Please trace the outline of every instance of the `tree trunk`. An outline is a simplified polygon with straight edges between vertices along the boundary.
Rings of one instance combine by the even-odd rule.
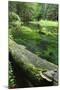
[[[43,59],[42,59],[36,55],[27,50],[25,46],[16,44],[15,42],[10,39],[9,40],[9,54],[10,52],[9,60],[12,56],[12,61],[14,61],[24,72],[30,82],[35,86],[46,86],[57,85],[58,83],[58,77],[57,79],[58,76],[56,71],[58,70],[57,66]],[[54,73],[54,78],[53,76]]]

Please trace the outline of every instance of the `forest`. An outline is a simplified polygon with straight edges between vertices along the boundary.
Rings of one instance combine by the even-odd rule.
[[[9,84],[8,87],[11,88],[19,88],[32,87],[49,86],[58,85],[58,75],[57,77],[58,71],[57,73],[58,69],[58,24],[59,26],[58,19],[58,5],[56,4],[41,3],[31,2],[25,2],[9,1],[8,4],[8,25],[9,25],[8,29],[8,33],[9,51],[9,70],[8,75],[9,81],[8,79]],[[53,82],[52,78],[54,78],[55,81]],[[53,75],[54,73],[55,77],[53,77]],[[56,71],[56,76],[55,74]],[[47,76],[48,74],[48,78]]]

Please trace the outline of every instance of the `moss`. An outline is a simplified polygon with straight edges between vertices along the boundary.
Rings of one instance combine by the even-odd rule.
[[[29,78],[33,80],[34,81],[40,81],[41,77],[42,78],[40,74],[40,72],[45,72],[47,70],[45,69],[41,69],[36,67],[32,64],[25,64],[22,62],[20,62],[20,65],[28,77]]]
[[[57,68],[57,66],[49,62],[38,57],[29,51],[21,45],[16,44],[14,41],[10,40],[9,41],[9,50],[13,58],[12,60],[18,65],[21,69],[22,70],[24,71],[24,75],[25,73],[30,82],[32,82],[32,84],[36,86],[36,85],[40,85],[43,78],[41,75],[41,71],[42,73],[45,72],[47,70],[55,70],[53,69]]]

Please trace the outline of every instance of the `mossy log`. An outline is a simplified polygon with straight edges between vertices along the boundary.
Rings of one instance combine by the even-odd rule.
[[[55,65],[43,59],[42,59],[36,55],[27,50],[25,46],[21,45],[19,45],[10,39],[9,40],[9,52],[13,59],[12,60],[23,70],[27,77],[34,86],[46,86],[50,85],[48,86],[53,85],[57,85],[58,83],[58,79],[55,79],[59,76],[55,73],[58,73],[56,72],[58,69],[59,68]],[[53,73],[54,74],[56,78],[53,77]]]

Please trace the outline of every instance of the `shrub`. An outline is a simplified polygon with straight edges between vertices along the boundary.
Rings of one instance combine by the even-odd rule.
[[[8,37],[11,39],[13,39],[12,30],[13,29],[9,29],[9,33]]]
[[[40,26],[49,27],[58,27],[58,22],[57,21],[53,21],[45,20],[40,20],[39,22]]]
[[[15,13],[14,12],[10,12],[9,15],[9,22],[17,21],[21,21],[20,20],[19,16]]]
[[[14,12],[10,12],[9,15],[9,28],[13,27],[16,28],[20,28],[21,24],[21,20],[19,16],[15,13]]]
[[[16,13],[12,12],[10,12],[9,15],[9,38],[13,39],[13,38],[16,34],[18,37],[17,33],[19,33],[21,28],[21,22],[20,18]]]
[[[9,70],[8,74],[9,74],[8,80],[9,82],[9,86],[7,87],[11,88],[15,88],[16,87],[16,83],[14,73],[13,75],[13,70],[11,62],[9,62]]]

